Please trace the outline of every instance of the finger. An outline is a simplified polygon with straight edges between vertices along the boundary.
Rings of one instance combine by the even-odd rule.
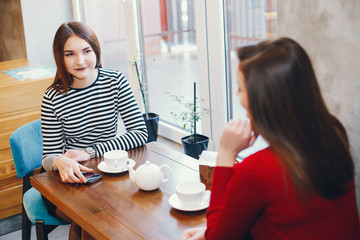
[[[66,175],[67,173],[67,182],[72,183],[80,183],[81,181],[80,179],[75,176],[75,171],[79,171],[80,173],[80,171],[81,170],[77,169],[78,170],[74,169],[70,168],[72,169],[68,169]]]
[[[182,236],[181,240],[187,240],[193,235],[189,232],[188,231],[184,232],[184,234]]]
[[[73,183],[78,183],[85,182],[83,181],[76,176],[75,177],[75,173],[73,173],[73,174],[69,176],[69,178],[72,182]],[[83,178],[85,177],[80,173],[80,174],[82,177]],[[85,181],[86,183],[86,178]]]
[[[84,166],[80,164],[79,166],[80,170],[87,172],[93,172],[94,170],[85,166]]]
[[[62,178],[62,181],[65,183],[74,183],[74,181],[66,174],[64,174]]]
[[[257,138],[257,136],[253,135],[250,137],[249,146],[252,146],[255,142]]]
[[[246,125],[244,127],[244,132],[246,135],[247,136],[251,136],[252,128],[251,129],[251,124],[250,123],[246,123]]]
[[[87,181],[83,174],[81,172],[79,167],[78,169],[74,170],[74,172],[79,180],[79,184],[81,182],[86,183]]]

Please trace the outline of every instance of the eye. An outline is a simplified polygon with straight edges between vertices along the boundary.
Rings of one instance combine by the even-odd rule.
[[[87,54],[93,51],[90,49],[86,50],[83,52]]]
[[[240,94],[241,92],[241,88],[239,87],[236,92],[236,94]]]
[[[65,56],[68,57],[74,55],[73,53],[65,53]]]

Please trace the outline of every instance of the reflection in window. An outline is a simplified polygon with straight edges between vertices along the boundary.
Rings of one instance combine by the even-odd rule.
[[[239,97],[235,95],[238,87],[237,78],[238,59],[237,58],[236,49],[239,47],[255,43],[274,36],[276,35],[276,0],[228,0],[228,10],[227,14],[228,24],[228,50],[229,48],[228,57],[228,70],[229,74],[228,79],[229,83],[228,94],[229,95],[228,102],[230,112],[229,116],[233,119],[246,119],[246,111],[240,104]],[[260,135],[259,137],[251,148],[246,149],[239,153],[239,157],[243,158],[254,152],[264,148],[268,145]]]
[[[141,13],[143,33],[143,44],[145,59],[145,67],[150,111],[159,114],[161,120],[174,125],[181,126],[181,121],[176,121],[170,113],[173,111],[179,112],[184,110],[182,106],[171,100],[170,94],[180,95],[184,97],[186,101],[192,102],[193,96],[193,82],[197,82],[198,76],[198,71],[196,37],[194,7],[194,0],[142,0],[141,3]],[[197,129],[201,129],[199,125]]]
[[[237,72],[238,62],[236,52],[236,48],[258,42],[276,35],[276,0],[228,0],[228,20],[229,50],[231,91],[229,92],[232,102],[231,114],[232,118],[239,118],[246,119],[246,112],[241,106],[238,98],[236,95],[236,91],[238,86],[237,81]]]
[[[126,52],[125,29],[122,13],[122,5],[120,0],[108,0],[104,1],[100,0],[87,0],[82,2],[82,6],[84,17],[84,22],[90,26],[95,32],[99,40],[101,48],[101,56],[102,64],[104,68],[120,70],[124,75],[128,77],[128,65]]]

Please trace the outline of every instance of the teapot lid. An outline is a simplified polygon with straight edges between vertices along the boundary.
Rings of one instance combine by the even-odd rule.
[[[140,166],[141,169],[145,169],[149,170],[150,168],[150,170],[153,169],[157,169],[158,167],[157,165],[150,163],[151,162],[147,160],[144,164]]]

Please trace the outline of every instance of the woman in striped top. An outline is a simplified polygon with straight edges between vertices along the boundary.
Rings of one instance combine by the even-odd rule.
[[[101,68],[99,43],[95,34],[87,25],[79,22],[69,22],[61,25],[55,35],[53,49],[57,70],[54,82],[46,91],[43,97],[41,112],[41,118],[43,138],[43,166],[46,171],[57,169],[63,182],[72,183],[87,182],[81,171],[89,172],[94,171],[78,163],[96,157],[101,156],[108,151],[118,149],[127,150],[141,146],[145,144],[148,136],[144,120],[125,76],[120,72]],[[117,136],[117,129],[119,117],[123,121],[126,131],[123,135]],[[61,216],[54,208],[54,213]]]
[[[55,36],[53,48],[57,69],[54,83],[48,88],[43,97],[41,113],[43,140],[43,165],[46,171],[55,168],[59,170],[60,176],[64,182],[75,183],[85,182],[85,179],[80,171],[92,171],[77,162],[87,160],[92,157],[101,156],[108,151],[118,149],[128,150],[145,144],[147,137],[147,130],[141,113],[125,76],[119,71],[106,70],[101,68],[99,43],[95,34],[88,26],[79,22],[71,22],[61,25]],[[121,117],[126,129],[126,133],[120,136],[116,136],[118,118]]]

